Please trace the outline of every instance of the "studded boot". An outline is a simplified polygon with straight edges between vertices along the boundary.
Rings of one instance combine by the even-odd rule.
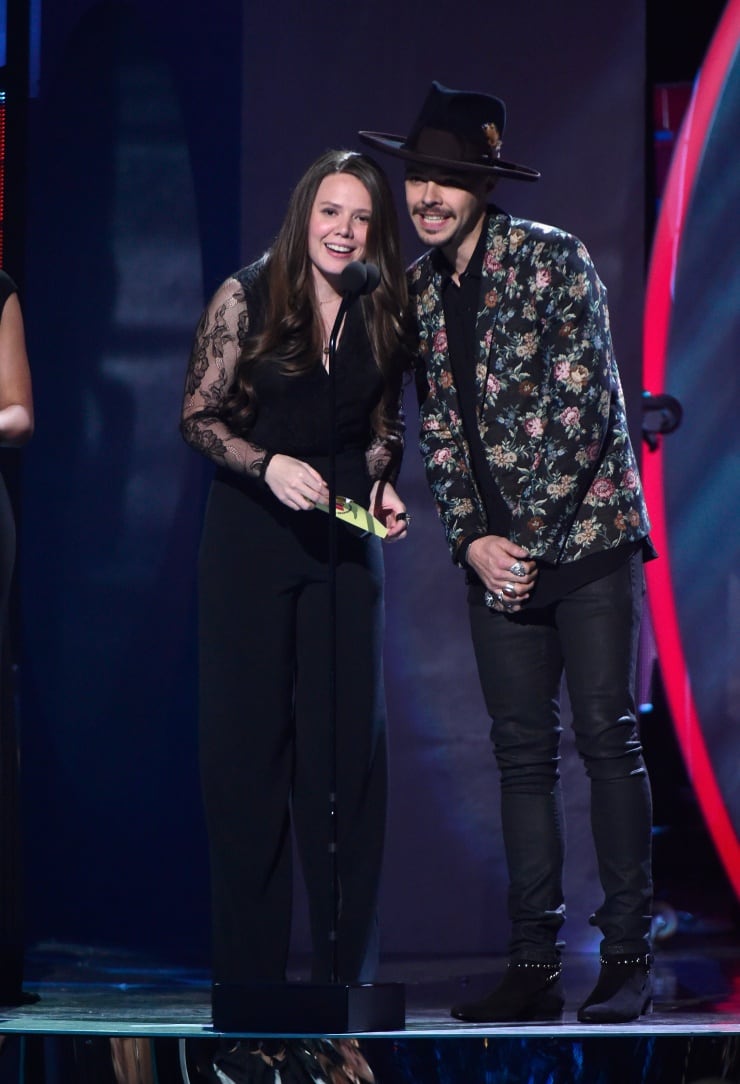
[[[653,958],[650,953],[631,956],[601,955],[600,960],[601,967],[598,980],[592,992],[578,1010],[578,1021],[593,1023],[617,1023],[628,1022],[652,1010],[652,968]]]
[[[488,996],[476,1002],[464,1003],[452,1007],[451,1015],[460,1020],[477,1023],[494,1022],[520,1022],[559,1019],[562,1015],[565,999],[560,980],[562,969],[560,962],[546,962],[518,960],[510,962],[500,983]]]

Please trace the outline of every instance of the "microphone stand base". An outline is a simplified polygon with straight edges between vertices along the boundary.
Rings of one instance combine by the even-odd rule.
[[[252,1035],[274,1034],[284,1036],[291,1034],[298,1036],[364,1033],[382,1031],[401,1031],[405,1029],[405,986],[396,983],[358,984],[293,982],[231,983],[215,982],[212,987],[212,1010],[214,1031]]]

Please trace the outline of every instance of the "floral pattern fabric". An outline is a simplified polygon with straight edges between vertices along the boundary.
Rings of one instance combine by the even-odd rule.
[[[490,471],[512,515],[511,539],[526,548],[531,556],[555,565],[646,537],[650,529],[635,456],[629,436],[622,389],[611,340],[606,291],[582,242],[562,230],[495,212],[488,217],[479,309],[476,316],[478,424]],[[430,487],[454,558],[462,541],[488,533],[484,506],[474,478],[449,359],[440,276],[427,252],[408,271],[419,332],[419,358],[428,388],[420,410],[420,446]]]

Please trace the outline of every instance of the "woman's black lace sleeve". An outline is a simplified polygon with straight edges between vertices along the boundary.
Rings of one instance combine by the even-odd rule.
[[[195,336],[187,372],[180,427],[182,435],[188,444],[220,466],[225,466],[243,475],[258,478],[263,476],[267,460],[266,450],[236,435],[223,420],[224,401],[232,383],[238,359],[249,329],[249,316],[244,288],[237,278],[230,277],[218,288],[201,317]]]

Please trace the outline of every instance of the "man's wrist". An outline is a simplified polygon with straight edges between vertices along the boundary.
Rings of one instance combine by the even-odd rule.
[[[485,536],[482,535],[471,535],[464,539],[458,548],[455,559],[456,564],[463,568],[470,568],[467,559],[469,550],[471,545],[476,541]]]

